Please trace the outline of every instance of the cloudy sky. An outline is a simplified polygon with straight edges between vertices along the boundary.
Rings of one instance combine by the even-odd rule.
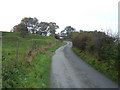
[[[99,30],[103,29],[103,31],[106,31],[107,29],[112,30],[113,33],[116,33],[118,29],[118,1],[120,0],[1,0],[0,3],[0,31],[10,31],[14,25],[20,23],[21,19],[24,17],[35,17],[39,19],[39,21],[43,21],[50,22],[50,21],[55,22],[60,26],[59,31],[64,29],[64,27],[70,25],[76,29],[77,30],[81,30],[79,29],[86,30]]]

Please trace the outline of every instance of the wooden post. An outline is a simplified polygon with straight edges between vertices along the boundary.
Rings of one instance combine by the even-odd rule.
[[[16,60],[18,63],[18,59],[19,47],[19,41],[18,39],[16,50]]]

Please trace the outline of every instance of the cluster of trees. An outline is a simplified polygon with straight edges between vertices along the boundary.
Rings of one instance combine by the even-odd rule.
[[[27,33],[28,33],[28,29],[26,25],[22,23],[19,24],[14,26],[13,28],[13,32],[21,32],[20,35],[24,38]]]
[[[90,31],[88,32],[82,31],[79,33],[74,33],[74,35],[72,39],[73,45],[73,46],[78,48],[81,52],[86,52],[86,51],[91,53],[97,56],[99,60],[117,60],[118,58],[118,47],[117,49],[118,45],[116,41],[115,43],[115,38],[109,36],[104,33],[105,32]]]
[[[23,36],[27,34],[26,33],[38,34],[46,36],[48,34],[55,34],[57,28],[58,30],[59,26],[54,22],[48,22],[50,23],[46,22],[40,22],[40,24],[37,18],[26,17],[21,20],[20,24],[14,26],[13,28],[13,32],[21,32],[21,33]]]
[[[60,35],[65,38],[70,39],[72,38],[72,33],[75,32],[75,28],[74,28],[71,26],[67,26],[64,28],[65,29],[61,31]]]
[[[38,19],[34,17],[35,18],[28,17],[24,17],[26,18],[23,18],[19,24],[14,26],[12,30],[14,32],[22,32],[20,33],[22,37],[26,37],[24,36],[28,33],[37,34],[45,36],[49,35],[53,35],[56,37],[54,38],[60,39],[60,37],[67,39],[71,39],[73,31],[74,32],[75,32],[75,28],[74,28],[71,26],[67,26],[63,29],[65,30],[62,30],[59,34],[55,34],[56,30],[60,27],[54,22],[39,22],[39,20]]]
[[[75,28],[74,28],[71,26],[67,26],[64,28],[65,29],[60,32],[61,33],[55,34],[55,38],[58,39],[62,40],[65,39],[71,39],[72,38],[72,34],[75,32]]]

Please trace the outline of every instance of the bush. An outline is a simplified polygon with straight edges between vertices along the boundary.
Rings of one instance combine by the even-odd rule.
[[[114,59],[114,61],[117,57],[117,47],[115,41],[114,43],[114,38],[111,37],[107,35],[106,36],[104,32],[99,32],[93,31],[95,32],[84,32],[77,34],[72,38],[73,46],[79,48],[80,51],[83,52],[81,51],[86,51],[92,53],[93,53],[98,57],[100,57],[97,59],[102,60],[107,60]]]
[[[73,45],[73,49],[76,54],[80,56],[81,60],[82,59],[93,67],[99,71],[103,73],[110,78],[120,84],[120,78],[117,77],[120,77],[119,71],[120,65],[120,44],[119,42],[115,42],[115,38],[111,37],[107,35],[103,32],[98,32],[94,31],[96,32],[81,32],[73,35],[72,39]]]

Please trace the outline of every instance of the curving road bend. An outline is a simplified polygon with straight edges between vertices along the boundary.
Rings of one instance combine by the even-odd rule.
[[[67,42],[67,45],[63,46],[56,50],[55,54],[52,58],[51,72],[50,79],[50,88],[118,88],[118,85],[99,72],[83,61],[77,56],[73,53],[71,49],[72,45],[72,43],[71,42]]]

